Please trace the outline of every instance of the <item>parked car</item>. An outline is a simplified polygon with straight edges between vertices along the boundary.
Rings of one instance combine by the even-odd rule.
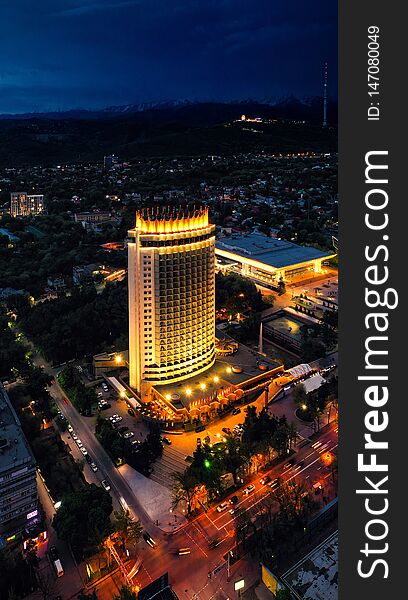
[[[198,433],[205,431],[205,427],[204,425],[200,425],[195,428],[195,432]]]
[[[132,408],[129,408],[127,412],[128,412],[129,415],[134,416],[135,416],[135,413]]]
[[[53,561],[57,560],[59,557],[57,549],[55,545],[52,545],[49,549],[49,553],[50,557]]]
[[[102,487],[107,491],[109,491],[111,489],[110,482],[109,484],[108,480],[102,480],[101,483]]]
[[[85,456],[88,454],[86,449],[83,445],[80,449],[82,454]]]
[[[95,472],[99,469],[98,468],[97,465],[93,462],[90,463],[90,467],[94,473]]]
[[[161,438],[163,442],[164,443],[167,445],[172,445],[172,441],[167,437],[164,436]]]
[[[238,408],[234,408],[232,412],[232,416],[233,414],[234,416],[239,414],[241,413],[241,409],[237,407]]]
[[[130,438],[134,436],[134,433],[131,431],[129,431],[125,433],[123,437],[126,439]]]
[[[222,431],[228,435],[231,434],[231,429],[227,427],[223,427],[225,428],[222,428]]]

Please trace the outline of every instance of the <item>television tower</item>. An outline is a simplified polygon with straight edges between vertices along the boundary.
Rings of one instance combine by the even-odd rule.
[[[327,127],[327,89],[328,69],[328,65],[326,61],[324,64],[324,79],[323,100],[323,127]]]

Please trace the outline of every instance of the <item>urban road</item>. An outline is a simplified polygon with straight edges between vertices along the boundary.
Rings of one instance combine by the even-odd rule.
[[[132,492],[91,430],[77,412],[58,385],[54,383],[51,387],[51,394],[85,446],[98,465],[101,480],[107,478],[111,484],[111,493],[118,502],[123,498],[133,516],[139,519],[143,526],[152,536],[157,543],[154,549],[141,542],[140,553],[143,559],[142,567],[136,578],[139,585],[144,586],[167,571],[180,600],[190,600],[197,598],[208,600],[214,596],[220,588],[227,587],[225,566],[210,581],[207,574],[225,563],[223,556],[235,545],[235,526],[234,515],[230,514],[229,509],[222,513],[217,512],[216,507],[202,514],[173,534],[166,534],[152,522],[143,507]],[[313,443],[308,441],[296,454],[296,465],[281,464],[268,472],[272,480],[280,476],[282,482],[297,478],[312,482],[319,479],[322,466],[321,453],[333,450],[337,447],[337,431],[333,426]],[[262,486],[259,481],[260,476],[254,480],[256,488],[252,494],[245,496],[238,492],[239,502],[236,506],[240,513],[247,511],[256,511],[256,506],[265,499],[265,495],[273,493],[269,486]],[[117,578],[108,578],[98,590],[98,598],[110,598],[117,590]],[[189,547],[192,553],[184,556],[177,556],[177,549]],[[211,550],[208,545],[213,539],[222,540],[217,547]],[[232,568],[231,578],[239,566],[239,560]]]
[[[206,513],[204,512],[172,534],[165,533],[152,522],[144,508],[130,489],[127,483],[118,471],[86,422],[77,412],[57,383],[50,386],[50,393],[99,467],[98,474],[100,480],[107,478],[111,485],[111,492],[116,506],[124,499],[132,515],[137,518],[157,543],[155,548],[150,548],[144,541],[139,543],[138,551],[143,561],[142,566],[136,578],[137,584],[143,587],[167,571],[169,572],[170,580],[180,600],[212,600],[220,594],[226,598],[231,594],[231,584],[227,582],[227,571],[224,555],[235,546],[235,526],[234,515],[230,514],[230,507],[222,513],[218,513],[215,506]],[[279,477],[282,482],[294,479],[302,480],[311,487],[314,482],[322,479],[322,453],[335,450],[337,446],[337,426],[331,425],[313,441],[304,440],[295,455],[295,464],[281,463],[268,472],[272,481]],[[241,515],[247,511],[249,515],[256,512],[257,506],[264,500],[266,495],[274,493],[268,485],[262,486],[259,480],[267,473],[263,473],[251,481],[255,484],[255,492],[245,497],[241,491],[235,492],[239,499],[236,510]],[[112,598],[122,582],[119,572],[103,580],[97,589],[99,599]],[[237,561],[231,568],[230,578],[232,582],[241,572],[241,561]],[[177,549],[185,547],[190,548],[190,555],[177,556]],[[220,542],[215,548],[210,549],[209,543],[216,539]],[[45,368],[50,374],[55,375],[55,371],[45,364]],[[72,589],[67,597],[79,590]],[[207,575],[213,571],[211,579]],[[65,588],[64,584],[63,596],[65,599]]]

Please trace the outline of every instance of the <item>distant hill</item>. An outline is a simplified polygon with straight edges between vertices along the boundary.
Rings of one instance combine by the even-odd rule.
[[[116,153],[126,160],[138,156],[202,155],[228,153],[264,151],[280,152],[309,150],[332,151],[337,147],[336,126],[325,129],[321,128],[322,99],[316,98],[301,101],[295,98],[289,98],[275,104],[261,103],[249,100],[233,103],[195,103],[184,101],[154,105],[130,105],[126,107],[113,107],[100,111],[76,111],[12,116],[0,115],[0,166],[13,166],[39,164],[54,164],[87,160],[100,160],[104,154]],[[273,124],[256,124],[232,123],[243,115],[279,120]],[[333,103],[327,111],[335,124],[337,117],[337,106]],[[302,125],[293,121],[306,121]]]

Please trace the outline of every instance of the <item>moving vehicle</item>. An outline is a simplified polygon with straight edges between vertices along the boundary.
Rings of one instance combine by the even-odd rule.
[[[248,495],[255,491],[255,486],[254,484],[250,484],[243,490],[244,495]]]
[[[232,415],[234,415],[234,416],[239,414],[241,413],[241,409],[237,407],[238,408],[236,408],[232,411]]]
[[[190,554],[190,548],[186,547],[187,548],[180,548],[177,552],[178,556]]]
[[[143,533],[143,537],[147,544],[153,548],[156,546],[156,542],[155,541],[146,530]]]
[[[278,478],[275,478],[270,484],[269,482],[269,487],[273,489],[277,486],[279,482]]]
[[[168,437],[164,436],[161,438],[163,442],[167,445],[172,445],[172,442]]]
[[[130,438],[134,436],[134,432],[130,431],[127,431],[127,432],[123,434],[125,435],[123,437],[126,439]]]
[[[269,475],[265,475],[260,481],[261,485],[264,485],[270,482],[271,481],[271,477]]]
[[[56,571],[57,577],[62,577],[64,574],[64,572],[60,559],[56,559],[53,564]]]
[[[225,511],[228,507],[228,503],[226,502],[224,502],[219,505],[218,505],[216,510],[220,513]]]
[[[108,480],[102,480],[101,483],[102,487],[107,491],[108,491],[112,488],[111,487],[109,483]]]
[[[237,495],[235,495],[230,498],[230,504],[234,504],[238,503],[239,499]]]

